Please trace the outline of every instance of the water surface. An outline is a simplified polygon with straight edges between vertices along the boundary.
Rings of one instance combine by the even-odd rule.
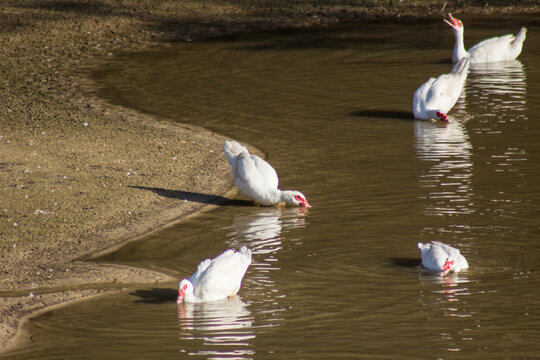
[[[182,277],[189,276],[203,258],[213,257],[229,247],[250,246],[254,258],[237,299],[202,305],[175,305],[175,283],[156,288],[139,288],[73,305],[35,318],[31,323],[32,343],[8,355],[14,359],[116,359],[131,358],[258,359],[419,359],[534,358],[540,353],[540,289],[538,256],[540,249],[540,170],[539,163],[540,59],[538,21],[531,17],[500,18],[496,30],[489,19],[466,19],[466,46],[487,37],[529,28],[524,52],[517,61],[471,69],[463,96],[451,113],[452,124],[412,121],[411,104],[413,91],[429,77],[451,71],[452,33],[442,21],[417,24],[368,24],[317,29],[311,31],[247,35],[221,40],[177,44],[162,51],[122,56],[94,75],[103,84],[100,95],[113,102],[178,121],[200,125],[262,149],[280,174],[281,187],[301,190],[313,206],[310,210],[224,206],[120,249],[104,260],[161,269]],[[472,267],[467,272],[442,278],[420,271],[417,242],[442,241],[460,248]]]

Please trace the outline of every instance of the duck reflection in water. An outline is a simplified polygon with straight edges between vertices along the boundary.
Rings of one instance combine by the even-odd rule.
[[[491,123],[494,117],[501,122],[510,121],[526,117],[526,95],[527,91],[526,86],[526,76],[523,64],[518,60],[511,60],[502,62],[471,65],[467,86],[467,92],[470,104],[474,104],[474,108],[470,109],[472,115],[477,116],[488,117]]]
[[[178,305],[178,315],[180,330],[180,340],[191,340],[183,342],[184,347],[181,351],[193,355],[209,356],[215,358],[228,357],[233,353],[237,359],[251,358],[254,354],[253,345],[250,341],[256,337],[255,332],[252,327],[254,319],[247,305],[238,297],[221,301],[202,303],[182,303]]]
[[[460,273],[452,273],[442,277],[438,275],[422,273],[419,274],[420,284],[418,298],[424,318],[424,323],[427,337],[438,344],[441,350],[449,351],[453,353],[467,347],[470,343],[464,339],[476,336],[478,316],[474,308],[469,305],[469,295],[473,295],[473,291],[468,287],[471,282],[466,274]]]
[[[431,164],[427,170],[420,173],[419,178],[419,185],[428,192],[425,196],[426,202],[425,214],[439,216],[455,214],[469,214],[475,211],[472,199],[474,195],[471,180],[473,172],[472,153],[472,147],[464,124],[460,121],[453,121],[445,126],[423,121],[414,121],[415,147],[418,159]]]
[[[286,232],[287,229],[301,228],[307,226],[307,222],[308,208],[266,208],[241,214],[235,217],[229,235],[232,241],[230,245],[235,246],[239,244],[245,244],[250,248],[253,254],[265,254],[274,253],[282,248],[282,232]]]
[[[201,303],[181,303],[178,307],[178,315],[181,329],[186,330],[203,330],[222,331],[250,327],[252,324],[253,319],[247,306],[239,296],[220,301]]]
[[[451,273],[446,276],[442,277],[435,274],[431,274],[424,272],[420,272],[419,277],[420,283],[422,287],[419,298],[425,306],[434,307],[436,308],[435,312],[442,312],[444,316],[468,317],[472,316],[465,307],[460,306],[460,304],[464,305],[468,302],[459,298],[473,294],[467,286],[471,281],[466,273]],[[447,307],[448,303],[453,303],[452,307]],[[441,308],[437,305],[443,305]]]
[[[246,208],[234,218],[233,223],[230,227],[228,246],[238,246],[243,243],[251,249],[253,256],[253,261],[250,267],[250,276],[245,280],[244,295],[256,298],[261,302],[272,304],[276,296],[285,296],[276,285],[271,275],[272,271],[280,270],[279,261],[279,252],[290,247],[301,245],[301,239],[286,236],[290,229],[307,227],[308,223],[307,218],[309,209],[304,208]],[[274,309],[277,314],[282,309]]]

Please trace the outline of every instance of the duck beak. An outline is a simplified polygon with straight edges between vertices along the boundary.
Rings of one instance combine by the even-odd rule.
[[[448,16],[450,19],[450,21],[449,21],[445,19],[442,20],[450,26],[453,27],[454,25],[454,23],[453,18],[451,14],[448,14]]]
[[[455,261],[453,260],[449,261],[447,260],[443,266],[441,268],[442,274],[441,272],[440,276],[444,276],[448,274],[450,271],[452,266],[454,265]]]
[[[187,285],[184,285],[182,289],[179,289],[178,294],[177,300],[177,304],[181,304],[185,295],[185,290],[186,292]]]
[[[310,206],[309,204],[306,200],[305,202],[303,202],[299,205],[306,208],[311,208],[311,204]]]
[[[460,22],[459,20],[455,18],[449,13],[448,16],[450,20],[451,21],[444,19],[444,23],[445,21],[449,26],[454,27],[458,27],[460,26]]]

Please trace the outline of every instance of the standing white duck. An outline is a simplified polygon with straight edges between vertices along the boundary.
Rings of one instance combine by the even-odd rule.
[[[422,265],[428,269],[438,271],[442,277],[451,271],[456,273],[469,267],[468,262],[458,249],[442,243],[433,241],[433,242],[426,244],[419,242],[417,247],[421,250]]]
[[[178,293],[177,304],[184,302],[195,303],[217,301],[232,297],[240,290],[242,280],[251,262],[251,252],[247,247],[243,246],[237,251],[230,249],[225,251],[214,259],[206,259],[199,264],[196,272],[188,279],[181,280],[178,285]]]
[[[471,64],[486,63],[513,60],[519,56],[522,50],[523,43],[526,37],[526,28],[522,27],[516,36],[510,34],[487,39],[476,44],[467,51],[464,46],[464,28],[462,22],[458,19],[454,18],[451,14],[448,14],[450,21],[444,20],[447,24],[451,26],[453,30],[455,38],[455,42],[452,59],[453,63],[457,63],[463,58],[468,56]]]
[[[436,78],[431,78],[417,89],[414,94],[413,101],[413,112],[415,118],[424,120],[437,119],[445,122],[449,122],[447,113],[456,103],[462,91],[468,73],[469,65],[468,57],[464,57],[461,61],[454,65],[452,71],[448,74],[443,74]]]
[[[284,203],[310,208],[311,207],[303,194],[298,191],[278,189],[279,180],[276,172],[272,166],[258,156],[250,154],[246,147],[235,141],[225,141],[223,148],[225,154],[231,167],[234,180],[240,192],[247,197],[262,205],[270,206],[275,205],[280,205]]]

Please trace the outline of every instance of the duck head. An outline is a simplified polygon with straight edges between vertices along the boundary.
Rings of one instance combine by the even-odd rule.
[[[285,202],[289,203],[290,204],[308,208],[312,207],[310,206],[306,198],[301,192],[297,191],[289,191],[291,192],[287,192],[285,198]]]
[[[441,271],[443,271],[442,275],[444,276],[445,275],[449,272],[452,271],[456,262],[453,257],[452,258],[451,256],[446,259],[445,264],[441,267]]]
[[[445,22],[450,26],[452,27],[455,32],[458,32],[463,31],[463,24],[459,19],[455,18],[449,13],[448,15],[449,19],[449,20],[444,19],[444,23]]]
[[[436,119],[441,120],[441,121],[449,123],[450,121],[448,117],[448,115],[443,112],[439,111],[437,111],[435,115],[436,115]]]
[[[192,296],[193,292],[193,286],[191,282],[187,279],[184,279],[179,282],[178,287],[178,291],[177,304],[178,304],[182,303],[187,294],[188,298]]]

